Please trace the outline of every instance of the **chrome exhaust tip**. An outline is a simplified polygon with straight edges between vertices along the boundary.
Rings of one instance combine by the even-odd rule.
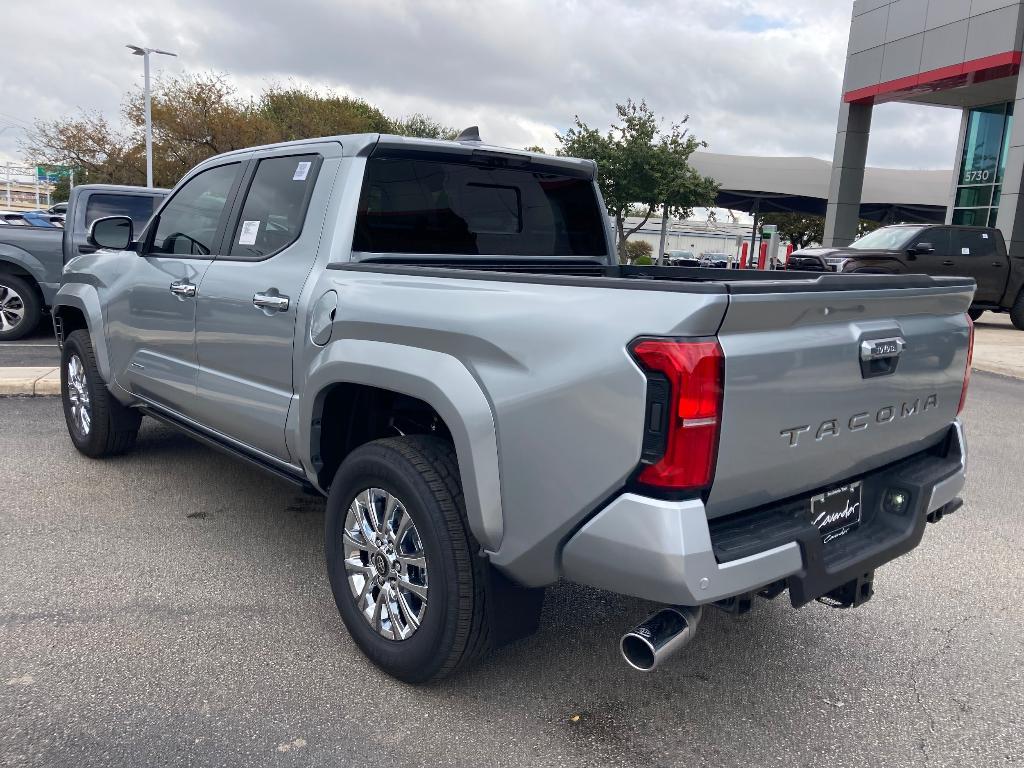
[[[624,634],[620,642],[620,649],[623,657],[630,666],[639,671],[649,672],[655,669],[669,657],[686,646],[694,636],[702,614],[702,607],[677,606],[665,608],[650,616],[632,630]]]

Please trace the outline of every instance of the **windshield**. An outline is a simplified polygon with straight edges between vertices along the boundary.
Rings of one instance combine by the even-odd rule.
[[[850,245],[849,248],[861,250],[899,250],[905,248],[910,241],[926,227],[904,227],[884,227],[867,234]]]

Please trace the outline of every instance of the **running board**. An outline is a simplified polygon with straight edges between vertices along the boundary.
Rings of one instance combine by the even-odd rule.
[[[147,405],[142,405],[137,407],[140,412],[184,433],[198,442],[240,459],[277,477],[299,487],[305,492],[320,495],[319,491],[303,477],[289,472],[243,450],[218,439],[177,419],[172,416]]]

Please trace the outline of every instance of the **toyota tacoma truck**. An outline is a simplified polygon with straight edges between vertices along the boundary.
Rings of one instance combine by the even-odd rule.
[[[439,678],[537,627],[545,587],[563,579],[662,604],[664,608],[621,638],[621,652],[636,669],[651,670],[693,636],[705,605],[742,613],[756,600],[786,593],[796,608],[817,599],[837,607],[856,607],[872,597],[875,569],[919,545],[926,525],[959,508],[967,455],[960,420],[970,366],[972,280],[914,275],[878,276],[620,266],[590,161],[512,151],[484,144],[471,131],[455,142],[357,134],[261,147],[212,157],[187,174],[140,233],[129,217],[106,217],[93,223],[90,238],[99,250],[70,260],[54,300],[65,419],[73,446],[89,457],[104,457],[131,449],[143,416],[155,418],[326,498],[325,547],[328,577],[341,618],[360,649],[386,672],[412,683]]]

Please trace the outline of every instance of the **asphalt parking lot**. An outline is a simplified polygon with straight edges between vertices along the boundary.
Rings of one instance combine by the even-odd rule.
[[[0,368],[9,367],[24,367],[55,366],[60,364],[60,354],[49,318],[45,318],[38,329],[31,335],[23,339],[7,342],[0,342]]]
[[[4,440],[0,479],[0,764],[5,766],[320,765],[422,765],[983,766],[1024,764],[1024,608],[1020,599],[1024,495],[1020,484],[1024,382],[975,373],[966,417],[971,456],[965,508],[929,529],[920,549],[877,572],[875,598],[863,608],[841,612],[816,604],[794,612],[783,597],[737,620],[711,611],[691,647],[650,676],[630,671],[618,657],[617,638],[652,606],[568,583],[549,589],[540,633],[498,653],[470,672],[431,687],[413,688],[387,678],[364,660],[343,630],[322,567],[322,504],[291,487],[150,422],[133,454],[99,463],[76,455],[67,439],[57,398],[0,398]]]

